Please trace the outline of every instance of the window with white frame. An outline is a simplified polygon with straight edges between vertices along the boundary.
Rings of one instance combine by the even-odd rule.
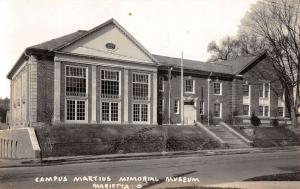
[[[269,115],[269,106],[264,106],[264,116],[268,117]]]
[[[149,116],[148,107],[150,105],[146,104],[138,103],[134,103],[133,106],[133,122],[141,122],[141,123],[145,122],[145,123],[149,121],[148,114]]]
[[[158,104],[159,109],[159,113],[160,113],[164,112],[164,100],[162,99],[159,100],[159,106]]]
[[[279,100],[281,101],[285,101],[285,92],[283,91],[281,91],[278,96]]]
[[[86,119],[86,101],[84,100],[67,100],[66,103],[67,108],[66,119],[68,121],[85,121]]]
[[[159,84],[158,82],[159,90],[160,91],[164,91],[164,80],[163,76],[160,76],[159,79]]]
[[[267,82],[262,82],[258,84],[259,96],[259,97],[264,98],[269,98],[270,88],[270,84]]]
[[[258,114],[259,116],[268,117],[269,115],[269,106],[259,106],[259,110]]]
[[[148,100],[149,98],[149,76],[148,74],[134,73],[133,74],[133,80],[132,78],[133,86],[133,99],[136,100]]]
[[[249,87],[250,89],[250,85],[248,84],[243,84],[243,96],[248,96],[249,98],[250,94],[249,91],[250,93]]]
[[[66,76],[65,74],[66,80],[66,87],[65,85],[66,92],[66,96],[74,96],[85,97],[87,94],[87,69],[86,67],[70,66],[66,66]]]
[[[221,103],[215,103],[214,106],[214,117],[219,118],[223,117],[222,116],[222,111],[221,113],[222,109],[221,111],[222,105]]]
[[[179,100],[175,100],[174,103],[174,112],[175,114],[179,114]]]
[[[199,110],[200,115],[204,115],[204,101],[201,100],[199,104],[200,109]]]
[[[119,98],[120,94],[120,73],[119,71],[105,70],[101,70],[101,97],[104,98]]]
[[[119,102],[102,102],[101,104],[101,108],[102,116],[101,118],[103,122],[119,122],[119,113],[120,115],[119,108]]]
[[[249,116],[250,114],[250,106],[248,105],[243,105],[243,115],[245,116]]]
[[[186,79],[188,80],[185,80],[185,92],[190,93],[194,93],[194,80],[190,79]]]
[[[222,86],[221,82],[214,82],[213,85],[213,94],[216,95],[221,95],[222,93]]]

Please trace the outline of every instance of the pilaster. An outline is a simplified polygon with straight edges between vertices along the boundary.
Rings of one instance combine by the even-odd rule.
[[[60,117],[60,104],[61,86],[61,62],[55,59],[54,60],[54,107],[53,120],[53,124],[57,124],[61,122]]]
[[[157,72],[153,72],[153,88],[152,86],[153,94],[153,100],[152,104],[153,104],[152,106],[153,110],[152,108],[153,116],[152,121],[155,126],[157,123]]]
[[[92,86],[91,93],[92,93],[91,98],[91,123],[97,123],[97,107],[96,109],[97,101],[97,92],[96,94],[97,88],[96,89],[97,85],[97,81],[96,79],[97,69],[96,65],[92,65],[92,75],[91,73],[92,83],[91,81]]]
[[[128,124],[128,84],[129,86],[128,79],[128,71],[126,68],[124,71],[124,95],[123,93],[124,101],[124,107],[123,111],[124,119],[124,124]]]
[[[29,64],[30,66],[30,76],[29,74],[30,80],[30,88],[29,90],[30,94],[29,98],[30,102],[29,115],[30,125],[33,126],[37,123],[37,59],[36,57],[32,55],[30,58]]]

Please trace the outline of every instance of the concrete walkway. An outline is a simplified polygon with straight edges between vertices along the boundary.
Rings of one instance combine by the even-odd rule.
[[[38,159],[0,159],[0,168],[19,167],[49,166],[54,165],[69,164],[82,163],[97,162],[120,161],[133,160],[150,159],[165,158],[169,158],[183,156],[213,156],[218,155],[237,154],[260,153],[270,153],[278,151],[296,151],[300,150],[300,146],[289,146],[285,147],[260,148],[253,148],[231,149],[206,150],[192,151],[187,151],[165,152],[141,153],[118,154],[98,155],[74,156],[57,157],[53,157],[43,158],[42,160]]]

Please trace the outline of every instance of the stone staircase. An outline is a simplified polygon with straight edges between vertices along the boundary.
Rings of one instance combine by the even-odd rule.
[[[249,148],[249,146],[236,136],[232,133],[226,128],[222,126],[208,126],[207,128],[211,131],[216,135],[227,143],[229,148]]]

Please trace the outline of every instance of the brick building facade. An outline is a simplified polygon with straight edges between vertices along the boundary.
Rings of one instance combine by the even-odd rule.
[[[8,75],[11,82],[11,127],[21,127],[34,126],[41,123],[64,124],[86,123],[91,124],[181,124],[181,114],[184,115],[184,124],[192,124],[196,121],[213,124],[223,121],[233,124],[248,124],[251,114],[254,113],[260,117],[267,123],[272,119],[286,119],[286,111],[283,92],[265,53],[254,57],[240,57],[235,59],[217,63],[208,63],[183,59],[184,71],[184,107],[181,111],[181,80],[180,59],[151,54],[120,25],[112,19],[88,31],[80,30],[74,33],[33,46],[26,49]]]

